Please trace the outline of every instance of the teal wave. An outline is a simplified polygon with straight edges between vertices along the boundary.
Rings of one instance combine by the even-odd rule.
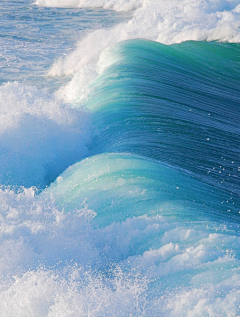
[[[97,79],[91,87],[93,91],[85,105],[91,111],[94,124],[96,128],[95,138],[91,145],[91,154],[110,152],[130,152],[152,158],[182,168],[207,182],[238,195],[240,182],[238,169],[240,165],[239,152],[240,139],[239,132],[240,106],[239,81],[240,77],[239,58],[240,48],[239,44],[232,44],[197,42],[190,42],[169,46],[145,40],[134,40],[120,43],[113,49],[111,57],[113,62]]]
[[[90,158],[73,166],[62,174],[63,182],[56,181],[48,190],[53,193],[60,207],[69,210],[82,209],[85,203],[96,212],[99,225],[105,225],[115,221],[122,221],[129,217],[147,214],[172,214],[172,207],[168,206],[168,211],[161,210],[164,204],[173,204],[178,217],[193,220],[199,215],[221,221],[225,218],[238,222],[240,207],[239,190],[240,180],[238,176],[240,168],[240,160],[239,107],[240,95],[238,87],[240,72],[238,66],[239,44],[191,42],[168,46],[145,40],[134,40],[117,44],[108,55],[108,65],[92,85],[90,95],[84,106],[89,109],[95,129],[94,137],[90,144]]]
[[[45,190],[41,196],[52,195],[58,208],[67,211],[75,211],[86,207],[95,211],[96,215],[94,222],[96,226],[107,226],[114,222],[126,221],[127,218],[137,217],[145,215],[151,216],[153,215],[174,217],[178,222],[217,221],[223,221],[228,208],[235,209],[232,199],[228,204],[226,201],[226,193],[202,182],[185,172],[154,160],[145,157],[133,155],[129,153],[103,153],[86,159],[72,166],[63,173],[49,188]]]

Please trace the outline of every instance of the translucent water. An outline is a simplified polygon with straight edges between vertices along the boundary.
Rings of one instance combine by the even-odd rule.
[[[35,317],[120,316],[240,316],[240,225],[239,221],[240,205],[239,179],[240,165],[240,119],[239,16],[240,10],[238,1],[178,1],[146,0],[126,1],[38,0],[33,3],[26,0],[19,1],[0,1],[0,79],[0,234],[0,316]]]

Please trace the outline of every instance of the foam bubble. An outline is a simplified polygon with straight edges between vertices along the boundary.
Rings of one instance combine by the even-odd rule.
[[[41,91],[33,87],[29,87],[16,83],[7,83],[0,87],[0,105],[1,109],[0,120],[0,164],[6,168],[0,170],[0,182],[7,185],[42,186],[46,185],[56,177],[63,170],[75,161],[80,159],[88,154],[87,143],[90,138],[90,134],[91,127],[88,115],[82,110],[75,110],[68,107],[61,102],[56,100],[45,91]]]

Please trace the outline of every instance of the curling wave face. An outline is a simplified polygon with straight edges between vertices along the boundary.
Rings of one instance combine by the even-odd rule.
[[[82,102],[74,101],[73,108],[83,104],[91,113],[96,132],[91,145],[91,154],[102,152],[129,152],[139,154],[165,162],[194,173],[196,177],[202,178],[235,194],[239,194],[239,184],[237,175],[239,167],[239,90],[238,85],[240,76],[239,71],[235,66],[238,60],[239,45],[195,42],[188,42],[171,46],[162,45],[155,42],[140,40],[122,42],[107,53],[102,55],[101,62],[102,69],[101,74],[89,87],[87,100]],[[74,78],[70,83],[81,96],[81,88]],[[57,93],[65,93],[69,85]]]
[[[79,1],[36,0],[34,9],[62,19],[64,30],[72,10],[45,8],[39,6],[89,7],[84,12],[74,11],[73,17],[82,17],[83,23],[80,28],[90,24],[94,28],[89,16],[101,13],[97,7],[125,11],[121,16],[121,24],[107,29],[99,29],[81,36],[75,50],[55,62],[48,75],[59,76],[59,83],[63,83],[66,75],[73,75],[69,83],[52,93],[57,78],[36,79],[38,88],[33,83],[7,82],[0,87],[0,167],[1,186],[0,191],[0,315],[6,317],[107,316],[171,316],[240,316],[240,241],[239,214],[240,210],[239,185],[240,162],[239,157],[239,99],[239,43],[195,42],[190,41],[168,46],[164,45],[189,40],[221,40],[231,42],[239,42],[239,6],[237,1],[109,1]],[[109,10],[104,17],[106,24],[112,26]],[[45,30],[48,35],[50,25],[40,24]]]

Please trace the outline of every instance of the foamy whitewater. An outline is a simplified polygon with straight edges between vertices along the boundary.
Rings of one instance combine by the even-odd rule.
[[[110,317],[240,316],[240,125],[240,5],[238,0],[119,0],[28,0],[0,0],[0,210],[1,230],[0,259],[0,317],[75,317],[79,316]]]

